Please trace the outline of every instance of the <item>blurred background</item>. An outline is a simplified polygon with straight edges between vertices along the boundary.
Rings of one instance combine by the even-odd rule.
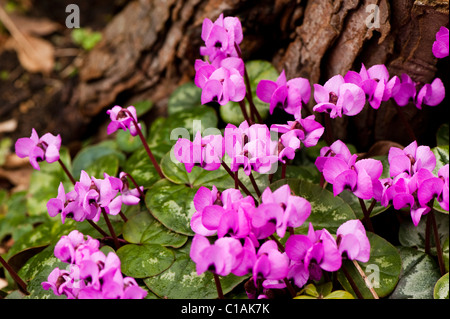
[[[47,132],[61,135],[64,144],[74,156],[88,138],[92,142],[106,140],[107,110],[115,105],[127,106],[141,100],[151,100],[155,106],[142,119],[148,126],[157,117],[165,116],[168,97],[179,85],[194,80],[194,60],[200,57],[202,19],[207,17],[213,21],[222,13],[226,16],[237,16],[243,24],[244,40],[241,46],[244,60],[262,59],[271,62],[279,72],[285,70],[288,79],[301,76],[309,79],[311,84],[322,83],[335,74],[344,74],[351,69],[359,72],[362,62],[367,67],[382,63],[386,64],[391,76],[406,73],[415,81],[428,84],[436,77],[440,77],[448,88],[448,59],[437,60],[430,49],[440,26],[448,26],[449,1],[330,0],[167,0],[163,1],[149,0],[126,1],[122,0],[0,0],[0,189],[26,189],[30,170],[28,160],[19,160],[12,152],[16,138],[30,136],[32,127],[41,135]],[[386,152],[390,143],[409,144],[409,139],[394,107],[387,102],[377,111],[368,107],[358,116],[334,120],[334,136],[355,145],[359,152],[373,152],[376,156]],[[420,111],[412,104],[403,108],[405,115],[419,137],[419,143],[434,146],[436,132],[441,124],[448,122],[448,97],[438,107],[425,107]],[[65,12],[70,3],[79,7],[79,28],[69,28],[66,23],[71,11]],[[379,26],[368,28],[366,21],[371,12],[366,10],[371,4],[379,7]],[[272,122],[285,122],[285,114],[275,113]],[[308,108],[312,109],[314,101],[312,97]]]

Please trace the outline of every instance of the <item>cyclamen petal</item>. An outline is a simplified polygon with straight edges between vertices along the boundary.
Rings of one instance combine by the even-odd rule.
[[[436,34],[436,41],[433,43],[432,50],[433,53],[436,58],[444,58],[448,56],[449,54],[449,31],[447,27],[441,26],[439,30]]]

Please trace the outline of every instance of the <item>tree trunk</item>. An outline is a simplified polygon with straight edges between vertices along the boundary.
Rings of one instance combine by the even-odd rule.
[[[429,83],[438,75],[448,87],[448,78],[442,68],[449,66],[447,60],[438,61],[432,54],[431,47],[440,26],[448,26],[448,1],[378,0],[258,0],[170,0],[164,1],[141,0],[129,2],[104,28],[102,41],[84,57],[77,80],[64,83],[44,97],[39,110],[27,113],[28,117],[35,117],[43,112],[48,114],[46,121],[20,119],[19,129],[13,134],[15,138],[28,135],[32,126],[42,133],[47,130],[61,134],[65,142],[76,140],[94,132],[96,127],[106,120],[105,111],[116,104],[126,106],[145,98],[154,101],[156,106],[149,118],[165,115],[168,96],[177,86],[194,78],[194,62],[200,55],[202,20],[207,17],[214,21],[222,12],[226,16],[237,16],[243,24],[244,40],[241,46],[245,60],[262,59],[271,61],[280,73],[283,68],[288,78],[301,76],[309,79],[311,83],[322,83],[335,74],[344,74],[351,69],[359,71],[362,62],[367,67],[381,63],[386,64],[392,76],[407,73],[417,82]],[[377,141],[389,139],[404,145],[410,143],[393,105],[388,102],[376,111],[367,106],[362,113],[352,118],[346,117],[334,121],[334,136],[357,145],[363,151]],[[433,144],[437,127],[449,117],[444,102],[440,106],[419,111],[412,104],[404,108],[405,114],[423,143]],[[369,27],[368,21],[371,11],[366,10],[371,5],[378,5],[381,25]]]

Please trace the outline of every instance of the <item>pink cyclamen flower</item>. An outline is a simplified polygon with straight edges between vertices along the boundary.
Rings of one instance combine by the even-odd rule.
[[[269,240],[262,244],[257,253],[257,257],[253,267],[253,277],[255,285],[259,279],[270,280],[279,280],[283,279],[287,276],[288,272],[289,263],[289,259],[286,253],[281,253],[278,249],[276,242],[272,240]]]
[[[313,225],[310,223],[307,235],[293,235],[289,237],[286,243],[286,254],[293,262],[290,266],[288,278],[293,278],[296,285],[302,287],[311,276],[316,280],[320,279],[321,275],[320,269],[327,271],[336,271],[342,266],[342,259],[341,254],[338,249],[336,241],[332,235],[325,229],[314,231]]]
[[[38,163],[42,161],[47,161],[48,163],[52,163],[59,160],[60,156],[59,152],[61,145],[61,138],[59,134],[55,136],[50,133],[46,133],[40,139],[35,129],[33,127],[30,138],[20,138],[16,141],[15,146],[15,151],[17,155],[21,158],[29,157],[30,163],[35,170],[41,170]]]
[[[303,119],[301,117],[300,108],[295,115],[295,121],[288,121],[287,124],[273,124],[269,130],[281,133],[278,148],[278,154],[279,160],[284,164],[287,158],[291,160],[295,157],[295,152],[300,148],[301,144],[308,148],[316,145],[318,141],[323,134],[324,130],[323,126],[315,120],[315,116],[311,115]]]
[[[230,168],[233,172],[238,171],[240,167],[243,167],[245,173],[249,176],[253,169],[257,172],[265,174],[271,171],[273,164],[278,162],[278,158],[276,154],[277,142],[272,140],[268,126],[261,124],[255,124],[250,126],[244,121],[237,127],[229,123],[225,128],[224,139],[225,151],[232,160]]]
[[[41,284],[44,290],[52,289],[56,295],[66,295],[68,299],[140,299],[145,298],[147,292],[138,286],[134,278],[122,276],[120,259],[113,251],[106,255],[99,250],[99,241],[84,235],[75,229],[66,236],[62,236],[55,247],[55,257],[69,264],[67,270],[62,270],[55,268],[48,277],[47,281]]]
[[[126,108],[122,108],[121,106],[116,105],[111,109],[106,112],[110,117],[111,121],[107,128],[107,134],[111,134],[119,129],[123,129],[124,131],[129,130],[132,136],[136,136],[138,133],[137,129],[141,130],[141,126],[142,125],[138,124],[138,129],[135,124],[137,121],[137,115],[136,110],[134,106],[130,106]]]
[[[222,13],[214,23],[209,18],[205,18],[202,25],[202,32],[201,37],[205,44],[206,45],[200,48],[200,54],[204,56],[209,56],[210,61],[213,61],[217,59],[222,59],[228,57],[237,57],[239,53],[237,52],[236,45],[239,45],[243,39],[242,27],[239,19],[235,17],[223,17]]]
[[[344,79],[341,75],[335,75],[327,81],[324,85],[314,84],[314,98],[317,104],[313,107],[313,111],[330,113],[329,114],[331,118],[342,117],[342,115],[353,116],[359,114],[365,105],[366,97],[362,88],[353,83],[346,83]]]
[[[96,222],[99,220],[102,210],[111,215],[116,215],[120,212],[122,203],[121,196],[116,196],[119,192],[112,187],[111,181],[108,179],[98,179],[94,177],[90,177],[85,171],[81,171],[80,181],[75,183],[74,189],[77,193],[81,204],[86,214],[86,219],[92,220]]]
[[[262,80],[257,84],[256,93],[257,97],[262,101],[270,104],[270,113],[271,115],[276,107],[280,108],[290,114],[296,114],[301,108],[303,104],[307,104],[310,98],[311,92],[310,84],[308,80],[300,77],[292,79],[288,81],[286,80],[285,71],[283,70],[276,81],[266,80]]]
[[[66,218],[70,218],[76,221],[84,221],[86,214],[82,206],[78,200],[78,195],[74,190],[66,194],[63,183],[61,182],[58,188],[58,194],[56,198],[52,198],[48,201],[46,206],[49,214],[52,217],[54,217],[61,213],[61,220],[64,224]]]
[[[184,138],[179,138],[174,147],[174,155],[177,160],[185,165],[186,170],[190,173],[195,165],[209,171],[218,169],[221,165],[224,152],[223,137],[220,135],[209,135],[202,138],[200,130],[198,131],[193,142]]]
[[[124,172],[119,173],[119,178],[115,177],[112,177],[105,173],[104,174],[105,179],[108,179],[111,184],[112,189],[120,192],[121,202],[126,205],[137,205],[140,201],[141,193],[144,191],[144,187],[140,185],[139,189],[137,188],[130,189],[128,178],[128,174]]]
[[[212,103],[217,103],[220,105],[225,105],[230,101],[239,102],[244,99],[246,92],[246,88],[243,76],[244,68],[243,61],[239,58],[230,57],[223,60],[218,64],[216,63],[211,64],[201,61],[196,61],[196,69],[195,84],[202,89],[201,100],[202,104]]]
[[[390,176],[393,177],[405,172],[412,176],[416,172],[422,168],[424,168],[430,171],[433,171],[436,165],[436,159],[434,154],[431,150],[429,146],[422,145],[418,146],[416,141],[414,141],[403,149],[395,147],[391,147],[389,151],[388,157],[390,168]]]
[[[325,155],[329,155],[336,154],[333,157],[323,156],[316,160],[317,167],[322,170],[323,176],[328,183],[333,184],[333,193],[336,196],[346,189],[352,192],[358,197],[362,199],[370,199],[374,197],[378,199],[382,191],[382,186],[379,179],[383,171],[383,166],[379,160],[371,159],[364,159],[357,161],[357,154],[351,155],[346,146],[341,143],[334,143],[330,148],[326,148],[320,152],[326,151]],[[333,148],[342,155],[337,154],[333,152]]]
[[[283,238],[288,227],[296,228],[301,226],[310,215],[311,211],[311,204],[305,199],[299,196],[292,195],[289,185],[285,184],[273,192],[272,192],[270,188],[266,188],[261,196],[262,204],[255,209],[252,215],[252,223],[254,227],[270,229],[269,225],[271,222],[274,228],[269,235],[273,235],[273,230],[275,229],[279,237]]]
[[[332,145],[323,147],[321,148],[320,153],[315,162],[316,167],[318,168],[319,172],[323,172],[324,165],[328,158],[333,157],[341,158],[343,160],[348,163],[352,159],[352,155],[346,144],[340,140],[336,140]]]
[[[336,234],[337,238],[338,248],[341,255],[345,253],[348,259],[353,260],[357,260],[364,263],[368,261],[370,257],[370,243],[367,237],[365,229],[360,220],[349,220],[341,225],[337,230]]]
[[[436,41],[433,43],[432,50],[433,53],[436,58],[444,58],[448,56],[449,54],[449,31],[447,27],[441,26],[439,30],[436,34]]]
[[[344,78],[347,83],[353,83],[362,88],[368,99],[369,103],[374,109],[378,109],[382,101],[386,101],[390,99],[393,89],[397,84],[399,80],[397,76],[395,76],[389,79],[389,73],[385,65],[383,64],[374,65],[367,70],[363,63],[360,72],[358,73],[354,71],[348,71]]]
[[[210,244],[209,240],[205,237],[200,235],[195,235],[192,241],[190,255],[191,259],[196,263],[197,274],[200,275],[206,271],[209,271],[218,275],[225,276],[233,272],[233,270],[238,269],[242,261],[243,255],[243,247],[238,239],[227,237],[217,239],[214,244]]]
[[[411,102],[414,102],[417,108],[421,109],[423,104],[431,106],[435,106],[441,103],[445,97],[445,88],[442,81],[438,78],[434,79],[432,83],[430,84],[427,83],[423,85],[421,89],[417,93],[417,88],[419,84],[415,82],[406,74],[402,74],[401,80],[396,83],[392,90],[392,96],[397,104],[400,106],[404,106]]]
[[[435,78],[431,84],[425,84],[420,90],[417,95],[415,104],[418,109],[422,109],[422,104],[425,104],[429,106],[435,106],[441,103],[445,97],[445,88],[441,79]]]

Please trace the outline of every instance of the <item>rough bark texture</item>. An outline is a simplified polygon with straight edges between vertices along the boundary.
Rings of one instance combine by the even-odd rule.
[[[40,84],[39,107],[29,107],[19,120],[19,128],[11,134],[13,138],[28,135],[32,126],[41,131],[61,133],[64,141],[69,142],[90,134],[105,117],[105,110],[117,104],[126,106],[147,97],[156,103],[148,119],[164,115],[168,95],[180,84],[194,79],[193,63],[199,56],[200,39],[202,20],[207,17],[214,21],[222,13],[239,17],[243,23],[244,41],[241,46],[245,59],[265,59],[271,61],[280,72],[284,68],[288,78],[302,76],[314,83],[322,83],[335,74],[345,74],[350,68],[359,71],[362,62],[368,67],[384,62],[393,76],[407,73],[416,81],[429,84],[435,76],[440,76],[448,87],[448,76],[441,70],[449,65],[447,61],[439,61],[432,55],[431,47],[440,26],[448,26],[448,1],[378,0],[271,0],[190,0],[174,1],[137,0],[128,2],[103,29],[103,39],[92,51],[86,54],[79,69],[79,77],[68,81],[59,81],[53,86],[48,79]],[[334,120],[334,136],[355,143],[362,150],[380,140],[389,139],[404,144],[409,142],[393,105],[386,104],[376,111],[368,107],[357,117]],[[403,109],[418,135],[423,135],[423,143],[433,144],[434,133],[448,114],[443,105],[433,109],[429,108],[419,111],[411,104]],[[23,106],[24,100],[14,96],[9,99],[3,97],[1,111],[2,120],[12,116],[14,107]],[[368,28],[366,21],[369,14],[366,9],[371,3],[380,7],[380,28]]]

